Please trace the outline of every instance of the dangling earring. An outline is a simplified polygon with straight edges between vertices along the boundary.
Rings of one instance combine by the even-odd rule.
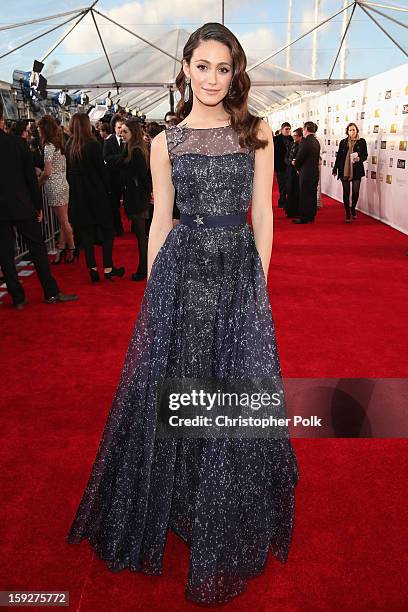
[[[228,92],[228,95],[231,95],[232,91],[232,80],[231,80]]]
[[[190,97],[190,78],[186,78],[185,83],[184,102],[186,103],[189,101]]]

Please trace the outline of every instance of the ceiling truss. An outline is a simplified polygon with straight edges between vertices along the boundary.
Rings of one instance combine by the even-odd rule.
[[[275,89],[298,88],[301,92],[296,92],[299,97],[305,91],[311,91],[350,84],[361,79],[344,79],[344,53],[347,35],[357,8],[364,12],[385,36],[408,58],[408,52],[384,27],[376,18],[373,13],[403,28],[408,28],[406,24],[382,11],[387,10],[406,13],[408,9],[400,6],[366,0],[354,0],[350,2],[344,0],[342,8],[317,24],[320,0],[314,0],[315,26],[293,40],[291,36],[292,0],[288,1],[288,20],[287,43],[246,69],[249,73],[278,55],[286,51],[286,71],[301,79],[286,81],[252,81],[251,86],[256,89],[270,88],[268,94],[275,96],[275,101],[268,107],[268,98],[259,91],[250,93],[250,98],[253,98],[252,107],[262,114],[288,101],[287,97]],[[129,106],[136,103],[143,112],[169,95],[169,90],[176,90],[175,82],[160,82],[150,83],[118,81],[103,39],[96,16],[121,29],[147,45],[175,61],[175,75],[177,63],[181,63],[181,59],[119,23],[95,8],[99,0],[95,0],[90,6],[74,11],[68,11],[28,21],[2,26],[0,31],[8,30],[61,18],[69,17],[53,27],[1,55],[0,60],[47,35],[69,24],[68,28],[45,54],[42,59],[43,62],[55,51],[87,15],[91,15],[98,38],[113,80],[108,83],[73,83],[53,84],[52,88],[68,90],[94,89],[107,91],[116,90],[116,96],[126,98]],[[313,67],[311,77],[291,70],[291,49],[294,44],[312,33],[313,39],[313,50],[312,57],[316,57],[316,34],[317,30],[341,14],[343,14],[343,30],[339,46],[327,79],[316,79]],[[121,89],[140,89],[152,92],[142,98],[134,92],[121,94]],[[337,79],[332,78],[339,57],[341,57],[341,73],[343,78]],[[221,23],[225,21],[224,0],[221,0]],[[284,70],[281,66],[274,64],[274,68]],[[351,12],[348,18],[349,8]]]

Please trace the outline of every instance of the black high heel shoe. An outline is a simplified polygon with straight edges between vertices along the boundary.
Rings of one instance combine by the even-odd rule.
[[[67,251],[65,259],[65,263],[75,263],[75,261],[79,261],[80,251],[78,248],[69,248]]]
[[[125,268],[123,267],[118,268],[112,267],[112,270],[109,272],[104,272],[104,274],[105,280],[109,280],[112,281],[114,276],[121,277],[123,277],[125,273]]]
[[[62,248],[57,247],[57,252],[52,264],[55,265],[61,264],[61,262],[66,262],[67,251],[66,247]]]
[[[141,281],[147,278],[147,272],[142,272],[138,271],[135,273],[133,273],[131,277],[133,281]]]
[[[98,270],[90,269],[89,270],[90,277],[92,282],[95,283],[100,281],[100,278]]]

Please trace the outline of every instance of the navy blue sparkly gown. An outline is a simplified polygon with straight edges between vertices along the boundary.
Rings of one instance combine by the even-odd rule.
[[[155,436],[157,420],[156,391],[164,377],[191,377],[242,378],[280,376],[280,367],[269,300],[261,262],[250,225],[212,228],[180,224],[170,231],[153,264],[118,387],[87,486],[67,537],[68,542],[77,543],[86,538],[112,571],[126,569],[160,575],[167,532],[170,528],[190,546],[190,564],[185,594],[188,599],[205,604],[218,604],[228,601],[246,589],[247,579],[263,572],[270,550],[281,562],[286,561],[290,545],[294,511],[294,489],[298,479],[297,461],[289,439],[185,439],[160,439]],[[254,152],[240,147],[237,134],[231,126],[203,129],[174,126],[165,131],[179,210],[186,214],[222,215],[247,211],[251,200],[254,169]]]

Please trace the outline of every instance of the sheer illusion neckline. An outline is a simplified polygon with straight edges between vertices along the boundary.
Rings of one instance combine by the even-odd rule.
[[[224,129],[230,127],[232,127],[231,124],[226,125],[224,126],[220,126],[204,128],[197,128],[186,125],[188,124],[182,125],[179,124],[178,127],[185,129],[195,130],[199,131],[200,130],[205,130]]]

